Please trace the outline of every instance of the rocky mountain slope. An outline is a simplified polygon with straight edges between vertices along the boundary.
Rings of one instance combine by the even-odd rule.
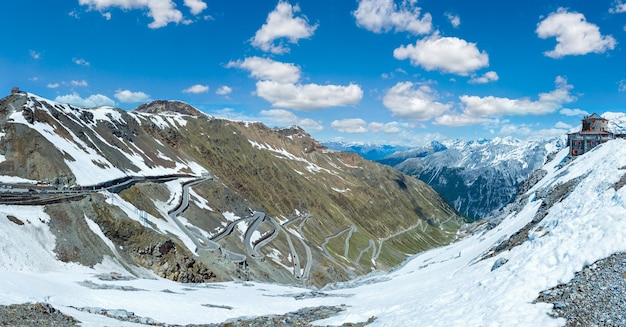
[[[244,279],[319,285],[348,279],[375,270],[386,270],[401,262],[408,255],[448,243],[462,223],[461,217],[435,192],[425,184],[388,167],[365,160],[354,154],[329,151],[299,128],[272,130],[259,123],[235,122],[212,118],[183,103],[159,101],[144,105],[131,112],[109,107],[85,109],[48,100],[29,93],[19,92],[0,100],[0,175],[2,207],[14,229],[28,228],[37,221],[37,228],[53,233],[44,244],[55,259],[91,266],[112,260],[137,276],[154,274],[185,283]],[[18,251],[19,244],[7,244],[5,249]],[[25,208],[32,208],[33,214],[25,214]]]
[[[320,289],[272,283],[238,281],[208,284],[184,284],[157,278],[150,271],[129,265],[124,267],[118,259],[132,243],[112,243],[110,238],[123,240],[130,229],[123,225],[116,237],[106,232],[109,224],[127,222],[127,218],[100,218],[87,211],[81,223],[98,238],[84,238],[107,243],[105,259],[92,267],[56,260],[55,245],[62,241],[52,233],[64,225],[46,206],[0,205],[0,228],[3,254],[0,259],[0,320],[8,314],[7,322],[18,316],[35,321],[50,321],[65,326],[77,321],[86,326],[176,325],[197,326],[218,323],[222,326],[283,325],[407,326],[626,326],[625,282],[626,218],[626,140],[618,139],[607,142],[576,158],[568,158],[568,149],[564,148],[548,158],[546,163],[524,183],[519,196],[495,217],[466,225],[452,244],[416,254],[388,272],[377,271],[346,282],[328,284]],[[142,248],[152,260],[177,255],[179,249],[166,240],[157,246]],[[107,198],[107,208],[130,209],[119,205],[122,197]],[[149,214],[147,223],[166,229],[165,219],[154,221]],[[87,196],[81,202],[88,204],[98,200]],[[81,220],[72,229],[80,230]]]
[[[542,166],[547,155],[564,146],[563,140],[543,141],[524,141],[509,137],[490,140],[436,142],[426,147],[410,151],[397,153],[379,161],[390,165],[402,172],[415,177],[427,183],[438,192],[462,214],[473,220],[485,218],[514,200],[521,182],[528,178],[532,172]]]

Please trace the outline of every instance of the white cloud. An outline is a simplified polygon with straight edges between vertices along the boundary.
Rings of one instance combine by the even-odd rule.
[[[72,10],[72,11],[68,13],[69,16],[75,18],[75,19],[79,19],[80,17],[77,11],[76,10]]]
[[[521,124],[523,125],[507,124],[502,126],[500,130],[500,134],[506,134],[508,135],[513,134],[526,135],[530,135],[533,131],[533,129],[527,125]]]
[[[282,41],[275,45],[274,41],[285,38],[289,43],[296,44],[299,39],[306,39],[311,37],[316,29],[318,25],[310,25],[305,17],[294,17],[294,14],[300,11],[299,5],[293,6],[287,2],[279,1],[275,9],[269,13],[266,22],[255,34],[251,41],[252,45],[266,52],[277,54],[287,53],[290,49]]]
[[[436,124],[446,126],[458,127],[478,124],[497,123],[497,120],[487,118],[483,117],[471,116],[466,114],[460,113],[462,114],[447,114],[440,116],[435,119]]]
[[[146,102],[150,101],[150,96],[147,94],[143,92],[133,92],[129,90],[117,90],[114,96],[121,102],[124,103],[131,103]]]
[[[555,124],[555,128],[564,129],[569,129],[573,128],[573,126],[569,124],[559,121]]]
[[[414,84],[410,82],[400,82],[388,90],[383,99],[383,104],[392,112],[393,116],[424,121],[429,120],[442,114],[450,109],[451,105],[438,102],[435,101],[435,95],[432,89],[427,86],[422,86],[418,88],[414,88]]]
[[[401,130],[399,126],[399,123],[395,122],[384,123],[376,122],[372,122],[368,124],[368,130],[375,133],[380,132],[391,134],[399,133]]]
[[[626,12],[626,4],[620,1],[615,4],[615,7],[609,9],[609,12],[612,13],[622,13]]]
[[[622,80],[618,82],[618,91],[621,92],[626,92],[626,80]]]
[[[190,8],[190,12],[194,15],[198,15],[199,14],[206,9],[207,9],[207,5],[204,1],[200,0],[184,0],[184,5]]]
[[[562,108],[563,104],[575,101],[577,99],[569,91],[574,87],[568,83],[565,78],[558,76],[555,80],[556,89],[547,93],[540,93],[537,100],[534,101],[527,98],[513,99],[491,96],[484,97],[464,95],[460,96],[461,104],[463,108],[461,113],[452,114],[443,116],[437,118],[436,122],[441,125],[452,126],[462,126],[489,122],[493,117],[506,116],[541,115],[552,113]]]
[[[493,96],[481,97],[464,95],[460,97],[461,101],[465,107],[464,111],[467,115],[480,117],[491,116],[514,115],[540,115],[552,113],[562,108],[563,103],[569,103],[577,99],[569,93],[572,88],[564,78],[559,76],[555,79],[556,89],[548,93],[540,93],[538,101],[533,101],[527,98],[517,99],[502,98]]]
[[[481,76],[473,76],[469,81],[469,83],[476,84],[483,84],[491,82],[496,81],[500,78],[499,77],[495,71],[490,71],[488,72],[487,72]]]
[[[222,108],[224,109],[220,109],[212,111],[211,114],[216,117],[235,121],[253,121],[257,122],[260,120],[256,117],[253,117],[243,112],[238,112],[236,111],[232,108]]]
[[[425,13],[420,19],[421,12],[421,8],[416,6],[417,1],[403,1],[400,6],[396,5],[393,0],[361,0],[356,10],[352,13],[356,19],[356,25],[376,33],[380,33],[390,31],[394,28],[396,32],[409,32],[413,34],[427,34],[431,32],[432,28],[432,17],[429,13]]]
[[[29,50],[29,54],[33,59],[37,60],[41,58],[41,53],[33,50]]]
[[[137,9],[148,9],[148,16],[153,18],[153,21],[147,26],[153,29],[161,28],[171,23],[189,23],[189,21],[184,19],[183,15],[176,7],[175,3],[171,0],[79,0],[79,5],[87,5],[90,10],[96,10],[101,12],[105,18],[110,19],[112,14],[108,10],[114,7],[118,7],[124,10]],[[185,1],[185,3],[193,12],[201,7],[200,1]]]
[[[90,62],[89,62],[82,58],[73,58],[72,61],[76,64],[82,66],[90,66]]]
[[[263,110],[259,113],[270,121],[275,124],[286,125],[295,125],[299,126],[308,131],[320,131],[324,129],[320,122],[314,120],[309,118],[301,118],[289,111],[280,109],[273,109],[269,110]]]
[[[461,23],[460,18],[459,16],[451,13],[445,13],[446,17],[447,17],[451,24],[454,28],[458,28],[459,27]]]
[[[72,86],[87,87],[88,85],[87,81],[85,80],[79,80],[81,81],[75,80],[73,80],[70,82]]]
[[[363,119],[358,118],[354,119],[350,119],[336,120],[331,123],[331,127],[339,132],[355,134],[368,132],[367,128],[365,127],[367,123]]]
[[[317,110],[331,107],[353,105],[361,101],[363,94],[362,88],[355,84],[350,84],[347,86],[333,85],[303,84],[285,84],[269,80],[264,81],[258,81],[256,84],[256,91],[257,95],[270,102],[274,107],[281,108],[286,108],[298,110]]]
[[[552,13],[545,19],[538,24],[536,31],[537,35],[543,39],[552,37],[556,37],[557,43],[554,50],[544,52],[544,55],[553,58],[560,58],[567,55],[584,55],[590,53],[603,53],[614,48],[617,42],[612,36],[602,36],[598,26],[587,22],[584,15],[576,12],[569,12],[564,8],[559,8],[556,12]]]
[[[231,93],[232,93],[232,88],[228,86],[222,86],[218,88],[215,93],[219,95],[227,95]]]
[[[48,86],[46,87],[53,89],[57,88],[61,85],[58,83],[50,83],[46,85]]]
[[[394,57],[399,60],[409,59],[412,65],[421,66],[428,71],[435,70],[465,76],[474,71],[489,65],[489,57],[485,51],[479,51],[475,43],[471,43],[455,37],[441,37],[437,32],[433,35],[417,41],[415,45],[411,44],[397,48],[393,52]]]
[[[209,91],[209,86],[197,84],[187,88],[182,91],[184,93],[191,93],[196,94],[205,93]]]
[[[254,57],[249,57],[242,61],[241,60],[229,62],[226,66],[228,68],[234,67],[244,69],[250,72],[250,76],[262,80],[269,80],[281,83],[296,83],[300,78],[301,71],[299,67],[291,63],[286,63],[278,62],[268,58]]]
[[[564,108],[560,110],[559,113],[566,116],[586,116],[590,114],[586,111],[579,109],[574,109]]]
[[[529,139],[550,139],[561,136],[568,131],[571,126],[569,128],[564,126],[570,126],[562,123],[561,124],[557,123],[558,125],[553,128],[543,129],[539,129],[534,126],[523,124],[518,125],[510,124],[506,124],[501,127],[499,134],[504,135],[510,135],[525,136]]]
[[[99,94],[92,95],[86,98],[82,98],[79,94],[74,92],[74,93],[66,95],[61,96],[57,96],[55,99],[56,102],[65,103],[71,104],[79,107],[83,107],[88,108],[102,106],[115,106],[115,102],[111,99],[103,95]]]

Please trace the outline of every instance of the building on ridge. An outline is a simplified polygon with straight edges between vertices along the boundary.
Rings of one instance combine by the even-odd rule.
[[[608,120],[595,113],[591,114],[593,115],[585,116],[582,120],[582,127],[580,132],[570,133],[568,135],[568,144],[570,151],[570,156],[576,156],[581,155],[589,151],[598,145],[616,138],[615,134],[614,134],[608,130]]]

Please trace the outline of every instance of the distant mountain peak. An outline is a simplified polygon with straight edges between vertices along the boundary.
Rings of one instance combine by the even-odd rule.
[[[197,117],[202,117],[207,115],[188,104],[180,101],[172,100],[156,100],[149,103],[143,104],[134,109],[134,112],[138,112],[155,114],[170,113],[175,113]]]

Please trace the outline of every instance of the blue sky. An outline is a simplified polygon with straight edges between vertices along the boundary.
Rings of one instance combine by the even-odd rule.
[[[159,99],[182,100],[212,115],[233,119],[261,121],[271,127],[298,124],[318,139],[420,145],[433,139],[460,138],[468,139],[512,136],[520,138],[556,136],[577,125],[585,113],[626,110],[626,1],[541,1],[381,0],[224,1],[202,0],[75,0],[59,1],[23,0],[0,2],[0,28],[4,42],[0,52],[0,87],[7,95],[13,86],[55,100],[84,106],[111,105],[130,110],[147,101]]]

